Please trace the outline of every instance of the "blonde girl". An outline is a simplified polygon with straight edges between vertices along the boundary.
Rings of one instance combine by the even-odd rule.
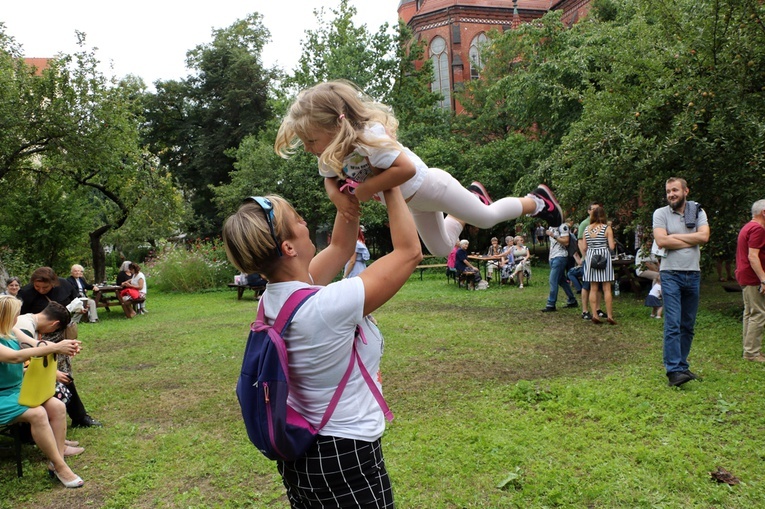
[[[73,356],[80,351],[80,342],[75,340],[64,340],[58,343],[46,344],[24,338],[19,340],[32,347],[22,349],[20,343],[12,333],[22,303],[14,296],[0,296],[0,388],[0,424],[23,422],[29,423],[34,441],[50,461],[48,467],[50,475],[56,477],[68,488],[77,488],[83,485],[82,479],[73,472],[64,460],[66,428],[66,408],[64,403],[53,396],[38,407],[31,408],[19,404],[18,400],[23,374],[23,363],[32,357],[55,353]]]
[[[325,178],[325,188],[329,197],[346,220],[356,220],[359,215],[359,203],[374,198],[384,202],[382,191],[399,186],[412,213],[420,236],[431,254],[444,257],[450,253],[466,223],[482,228],[489,228],[499,223],[527,214],[546,220],[552,226],[559,226],[562,220],[561,209],[550,189],[543,184],[524,198],[503,198],[493,203],[481,182],[474,182],[466,189],[448,173],[436,168],[430,168],[416,155],[397,141],[396,135],[398,124],[389,107],[372,100],[348,81],[333,81],[317,85],[301,92],[290,108],[280,127],[275,144],[275,151],[286,159],[302,144],[307,151],[319,157],[319,174]]]

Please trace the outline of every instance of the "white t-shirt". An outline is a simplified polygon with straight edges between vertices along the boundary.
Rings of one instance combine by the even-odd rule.
[[[343,173],[350,179],[360,183],[364,181],[373,174],[372,167],[382,170],[389,168],[402,151],[413,161],[417,173],[410,179],[400,186],[404,199],[408,199],[417,191],[424,181],[428,168],[422,160],[409,149],[399,144],[400,150],[370,147],[365,145],[358,145],[343,161]],[[365,130],[365,136],[372,138],[390,138],[382,124],[374,123]],[[337,177],[335,171],[319,162],[319,174],[324,177]],[[383,201],[383,193],[379,192],[377,196]]]
[[[659,263],[658,258],[648,249],[641,248],[638,251],[635,258],[635,271],[637,276],[640,276],[645,270],[649,270],[645,265],[646,262],[656,264],[658,267]]]
[[[318,426],[331,399],[350,362],[356,324],[361,324],[367,343],[357,342],[357,349],[366,368],[381,390],[379,367],[383,349],[383,338],[376,326],[363,316],[364,288],[362,278],[349,278],[323,287],[298,310],[284,336],[289,358],[290,388],[289,403],[313,425]],[[383,412],[356,365],[331,418],[320,434],[358,440],[373,441],[381,437],[386,426]],[[272,323],[282,306],[294,291],[311,286],[300,282],[269,283],[261,299],[267,322]]]
[[[37,327],[37,321],[34,313],[26,313],[28,314],[19,315],[16,322],[15,327],[24,332],[34,339],[36,339]]]
[[[555,231],[555,235],[550,238],[549,259],[560,257],[568,257],[568,252],[567,247],[560,243],[558,239],[561,239],[565,237],[569,237],[569,226],[565,223],[564,223],[557,227],[552,227]]]
[[[141,272],[140,272],[132,277],[131,282],[134,285],[139,286],[139,281],[143,279],[143,287],[139,289],[139,294],[144,296],[147,292],[147,285],[145,275]]]

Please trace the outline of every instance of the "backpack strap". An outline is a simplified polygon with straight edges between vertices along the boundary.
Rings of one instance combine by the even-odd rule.
[[[279,335],[288,327],[297,311],[307,299],[317,292],[320,289],[313,287],[298,289],[290,295],[283,305],[272,325],[265,323],[264,304],[265,298],[261,298],[258,306],[256,320],[251,326],[251,330],[256,332],[269,327],[273,328]]]
[[[334,394],[325,412],[321,422],[317,428],[317,432],[322,429],[326,425],[335,409],[346,386],[352,372],[355,363],[358,362],[359,369],[369,388],[382,410],[387,420],[392,421],[393,415],[384,398],[362,361],[358,352],[356,340],[360,339],[365,345],[367,342],[365,336],[361,327],[357,325],[349,365]]]
[[[284,330],[288,327],[297,311],[305,302],[309,298],[316,293],[319,289],[315,287],[309,287],[307,288],[302,288],[292,293],[282,307],[272,326],[276,333],[281,336]]]

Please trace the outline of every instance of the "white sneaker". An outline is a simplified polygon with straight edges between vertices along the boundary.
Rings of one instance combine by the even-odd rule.
[[[519,286],[519,289],[523,289],[524,287],[523,283],[522,285],[521,283]]]

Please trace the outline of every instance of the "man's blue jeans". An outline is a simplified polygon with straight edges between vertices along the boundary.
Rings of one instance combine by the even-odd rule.
[[[699,300],[700,288],[700,271],[669,271],[661,270],[662,293],[664,308],[664,339],[663,358],[667,373],[689,370],[689,365],[687,361],[694,335],[694,329]]]
[[[573,293],[569,284],[566,279],[566,274],[567,256],[552,258],[550,261],[550,271],[549,281],[550,291],[546,306],[552,308],[556,307],[556,303],[558,294],[558,286],[562,287],[568,298],[568,304],[577,303],[576,298]]]

